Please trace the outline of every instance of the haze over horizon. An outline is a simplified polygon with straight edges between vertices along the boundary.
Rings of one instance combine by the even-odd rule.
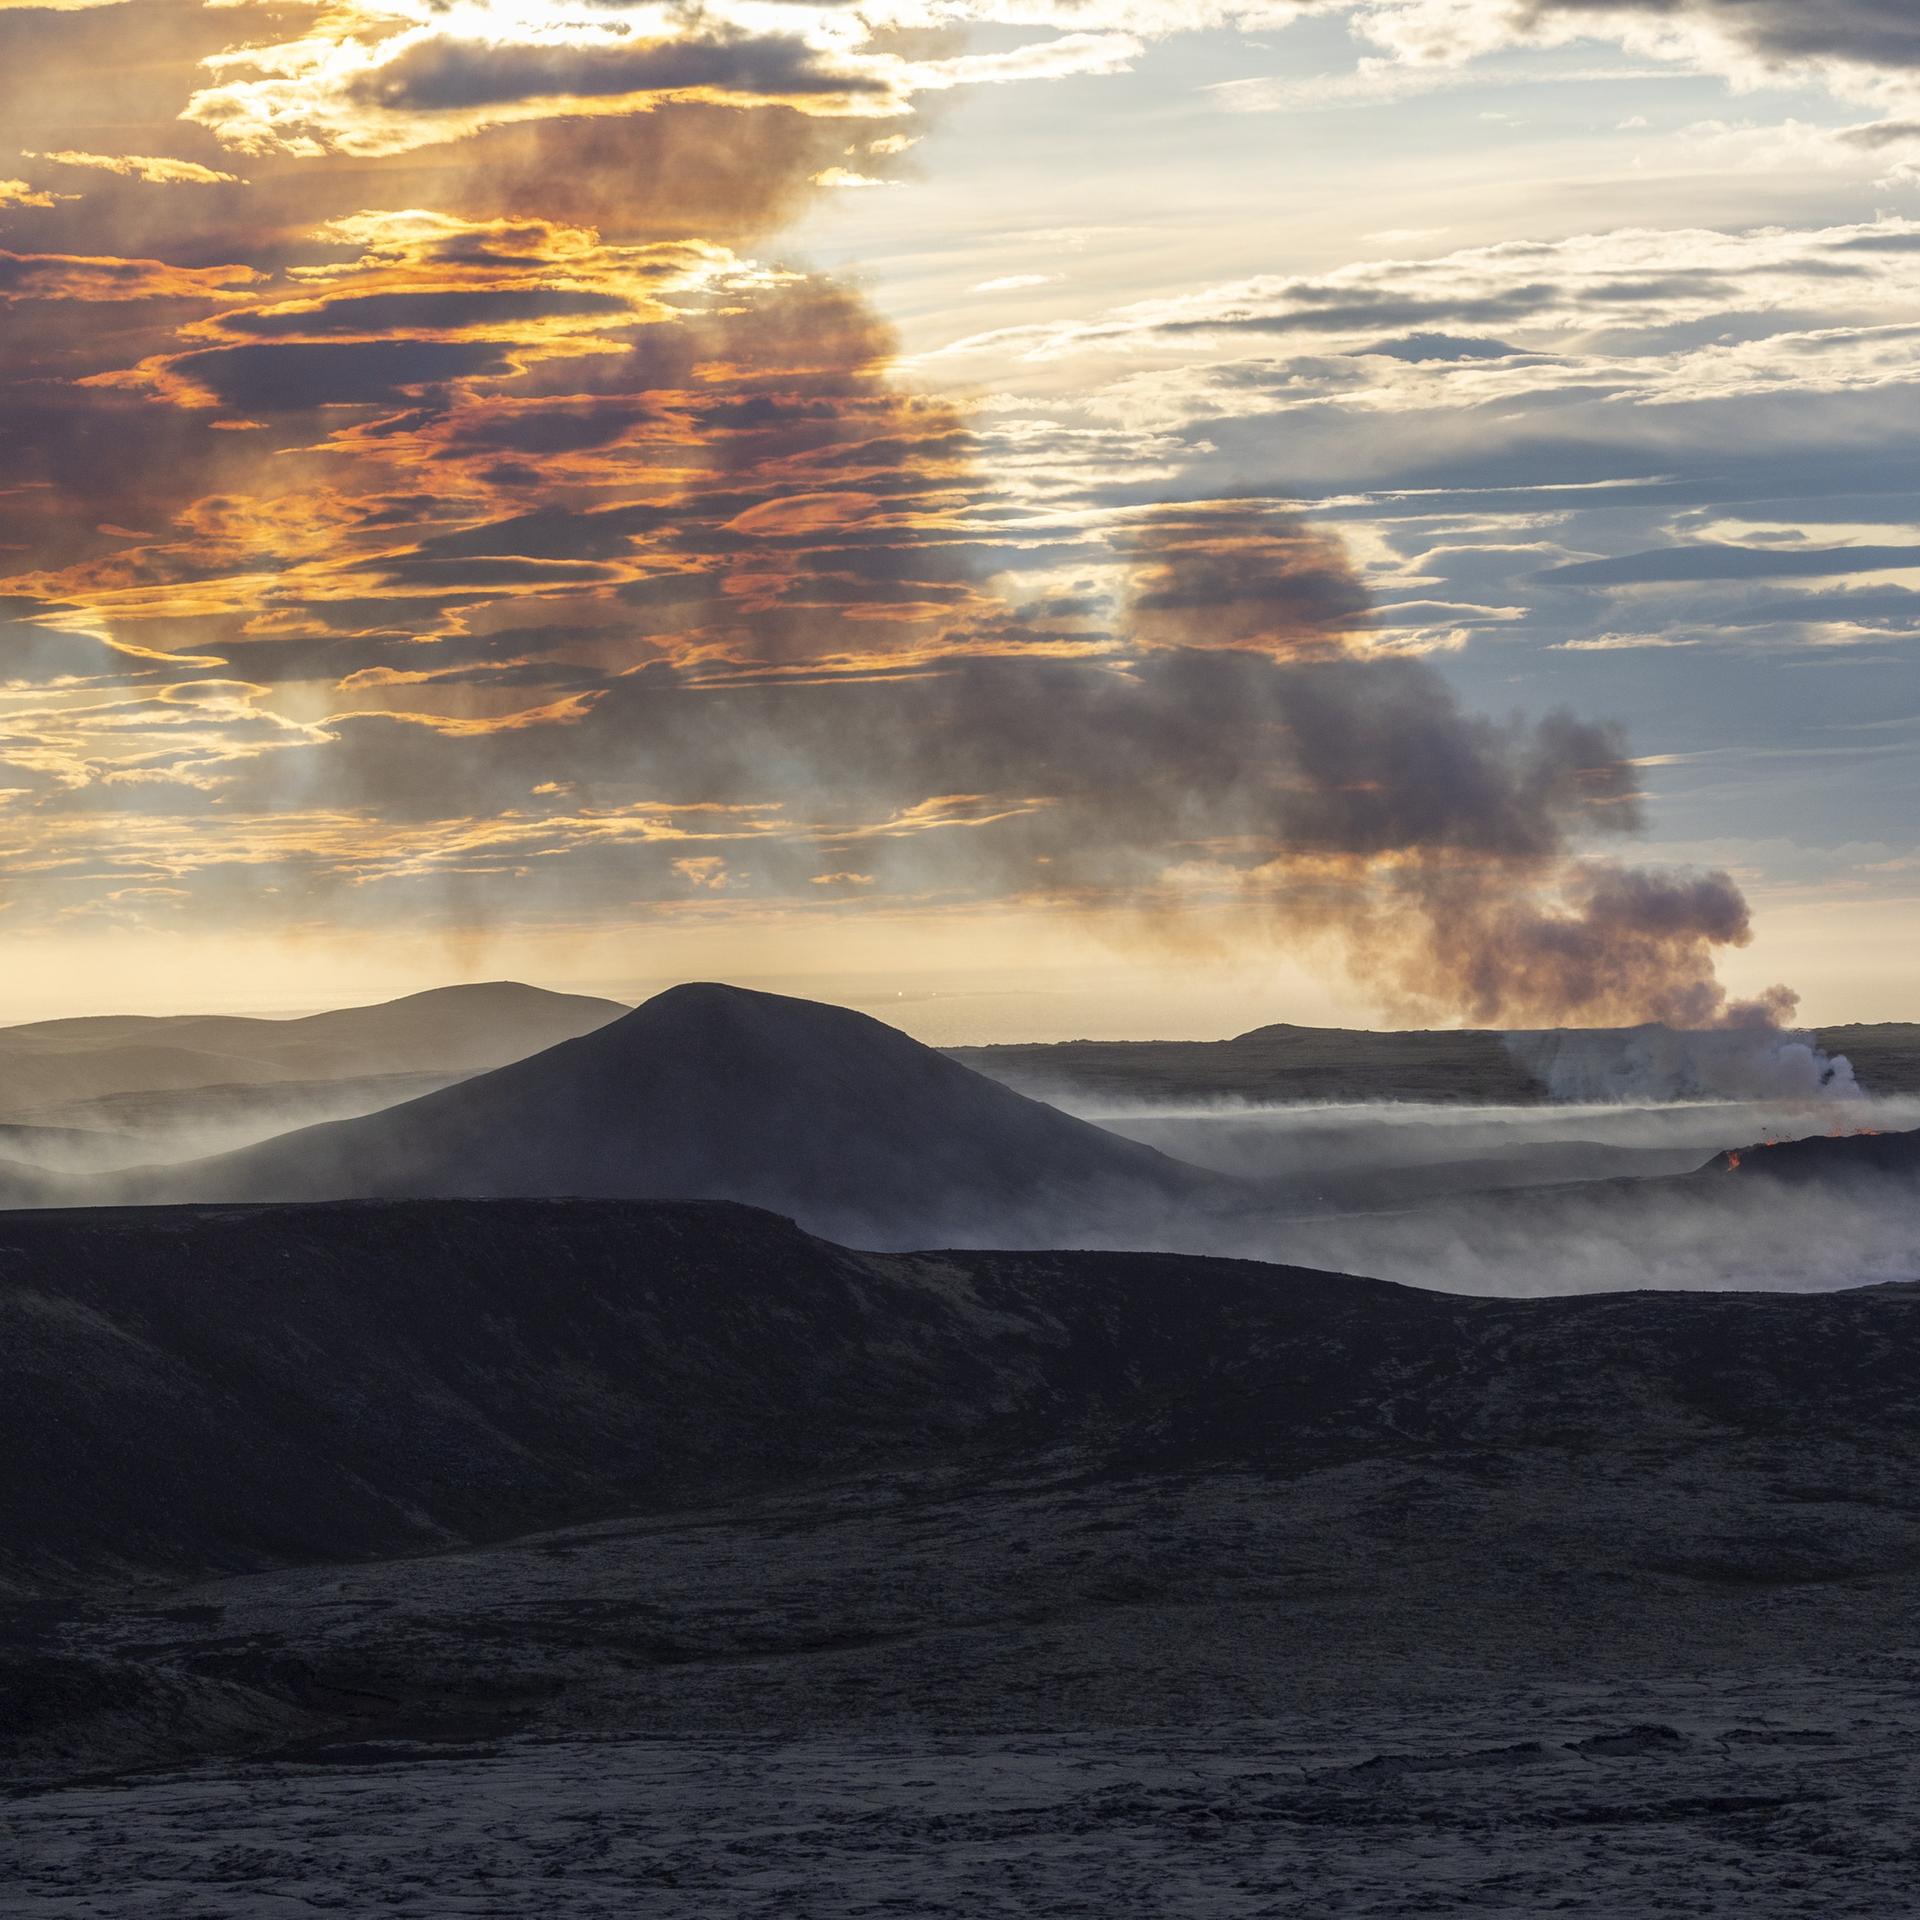
[[[1074,1041],[1222,1041],[1271,1025],[1354,1032],[1405,1031],[1339,984],[1284,965],[1183,977],[1142,967],[1106,964],[1097,955],[1083,968],[848,973],[771,973],[547,977],[513,984],[633,1006],[697,978],[865,1012],[931,1046],[956,1048]],[[0,1011],[0,1031],[48,1020],[124,1016],[166,1018],[221,1014],[287,1022],[453,988],[498,984],[490,978],[416,980],[412,973],[336,974],[311,984],[312,999],[290,997],[305,977],[264,976],[241,984],[225,980],[145,992],[137,981],[109,986],[100,1001],[66,992],[44,1002],[8,996]],[[1801,1031],[1843,1025],[1808,1015],[1793,1023]],[[1436,1020],[1430,1031],[1462,1024]],[[1896,996],[1895,1009],[1912,1004]]]
[[[1819,1024],[1902,1017],[1920,911],[1911,312],[1920,265],[1920,30],[1894,0],[1366,0],[891,0],[879,7],[394,0],[207,6],[193,0],[0,1],[0,288],[1,923],[10,939],[3,1021],[99,1011],[299,1011],[501,975],[636,998],[676,979],[722,978],[850,1001],[941,1040],[1218,1035],[1257,1025],[1707,1024],[1768,1014]]]

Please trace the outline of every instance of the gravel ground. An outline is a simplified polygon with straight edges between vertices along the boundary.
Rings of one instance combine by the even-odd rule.
[[[483,1749],[346,1741],[266,1765],[201,1767],[136,1783],[73,1787],[9,1806],[0,1818],[0,1863],[10,1915],[182,1920],[314,1911],[422,1916],[776,1916],[933,1915],[1600,1914],[1889,1915],[1910,1911],[1919,1865],[1910,1811],[1920,1780],[1920,1728],[1870,1687],[1775,1675],[1744,1686],[1635,1697],[1489,1701],[1476,1714],[1368,1724],[1334,1718],[1236,1726],[1203,1740],[1183,1731],[875,1739],[516,1739]]]
[[[284,1913],[528,1916],[1179,1915],[1904,1914],[1920,1877],[1920,1651],[1911,1540],[1861,1505],[1794,1495],[1793,1559],[1761,1565],[1725,1524],[1741,1515],[1780,1553],[1778,1461],[1701,1451],[1666,1469],[1541,1455],[1446,1466],[1359,1462],[1281,1480],[1248,1472],[1100,1478],[1065,1458],[990,1482],[957,1473],[871,1476],[685,1516],[602,1524],[459,1553],[231,1578],[52,1622],[47,1657],[149,1683],[59,1724],[14,1770],[43,1780],[0,1802],[0,1877],[8,1919],[245,1920]],[[117,1752],[118,1776],[84,1775]]]

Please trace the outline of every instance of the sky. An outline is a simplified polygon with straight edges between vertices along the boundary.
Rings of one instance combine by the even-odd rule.
[[[1232,1032],[1266,1021],[1522,1025],[1906,1018],[1920,924],[1920,386],[1920,16],[1907,0],[876,0],[640,4],[633,0],[0,0],[0,1020],[102,1010],[291,1010],[503,974],[632,995],[686,976],[733,978],[885,1007],[936,1039]]]

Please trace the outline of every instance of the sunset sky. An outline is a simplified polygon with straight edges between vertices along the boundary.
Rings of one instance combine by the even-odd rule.
[[[702,8],[601,0],[0,0],[0,1020],[102,1010],[291,1010],[492,975],[629,993],[699,974],[887,1004],[933,1038],[1232,1031],[1264,1020],[1516,1024],[1782,1017],[1910,1018],[1920,892],[1920,17],[1911,0],[1216,0],[722,0]]]

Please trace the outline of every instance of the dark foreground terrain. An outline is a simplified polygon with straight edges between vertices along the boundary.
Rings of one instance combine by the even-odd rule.
[[[1651,1294],[1527,1301],[1453,1298],[1308,1272],[1165,1255],[851,1253],[738,1206],[459,1201],[0,1218],[0,1538],[8,1596],[0,1674],[0,1878],[9,1915],[491,1915],[1893,1913],[1907,1910],[1920,1856],[1907,1813],[1920,1776],[1920,1287],[1774,1297]]]

